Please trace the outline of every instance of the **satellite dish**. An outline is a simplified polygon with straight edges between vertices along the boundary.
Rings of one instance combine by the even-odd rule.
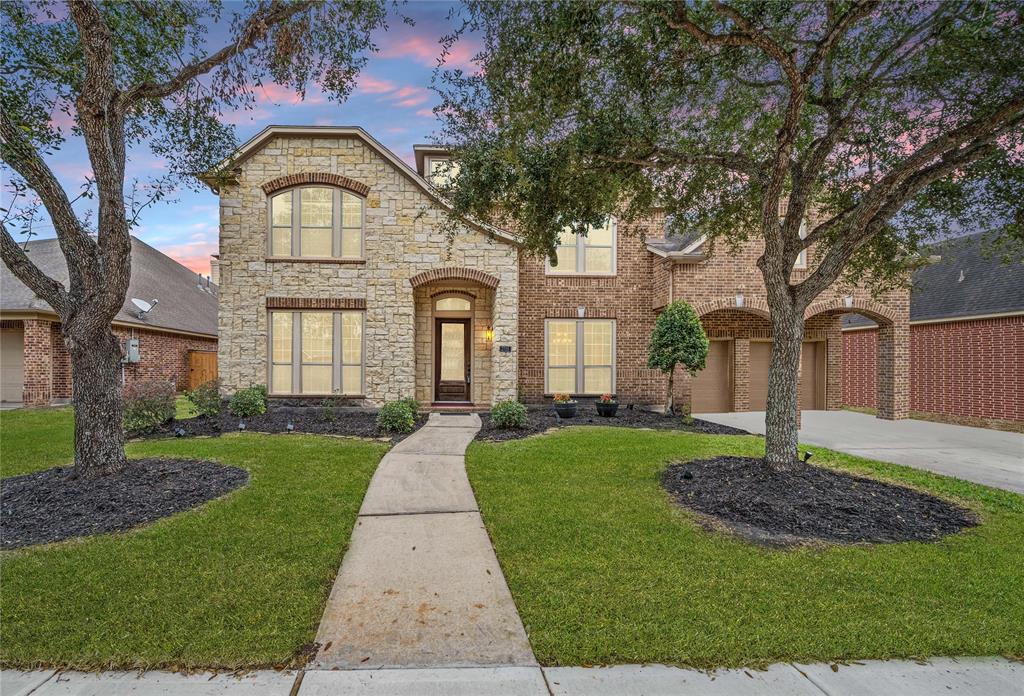
[[[157,304],[159,300],[155,299],[151,302],[136,298],[132,298],[131,302],[139,311],[138,317],[141,318],[147,313],[152,310],[153,306]]]

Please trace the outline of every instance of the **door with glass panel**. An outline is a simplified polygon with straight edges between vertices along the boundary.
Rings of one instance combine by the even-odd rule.
[[[437,318],[435,322],[435,401],[469,401],[471,377],[470,362],[470,319],[459,319]]]

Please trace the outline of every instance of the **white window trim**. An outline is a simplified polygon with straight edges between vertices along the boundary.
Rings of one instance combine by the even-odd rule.
[[[807,269],[807,249],[803,249],[799,254],[794,264],[794,269]],[[799,230],[799,235],[802,240],[807,237],[807,222],[805,218],[801,223]]]
[[[291,258],[308,260],[324,259],[350,261],[365,261],[366,225],[366,198],[352,191],[327,184],[303,184],[276,191],[268,196],[266,206],[268,225],[266,252],[269,258]],[[301,190],[306,188],[324,188],[332,190],[332,256],[301,256]],[[274,232],[273,215],[273,199],[286,193],[291,195],[291,247],[290,254],[282,257],[273,253],[273,236]],[[344,227],[342,201],[344,192],[360,200],[360,246],[359,255],[346,257],[341,255],[343,244],[343,235],[346,230],[354,230],[354,227]]]
[[[579,276],[612,277],[617,275],[617,221],[614,217],[609,222],[611,229],[611,270],[607,272],[588,271],[584,269],[586,255],[585,251],[588,246],[595,248],[608,248],[608,245],[591,245],[585,244],[589,238],[576,234],[576,268],[572,270],[560,270],[556,267],[552,267],[549,260],[545,260],[545,274],[553,276]]]
[[[345,398],[355,398],[365,396],[366,335],[365,310],[324,310],[308,309],[304,310],[270,309],[268,313],[268,332],[267,379],[268,395],[275,397],[320,397],[336,395]],[[302,334],[301,315],[305,313],[332,313],[332,391],[328,393],[302,393],[302,366],[306,364],[313,365],[327,363],[304,363],[302,359],[301,346]],[[342,340],[342,315],[347,313],[359,315],[361,324],[360,369],[359,391],[345,394],[341,392],[342,384],[343,367],[354,367],[354,363],[343,363]],[[288,313],[292,315],[291,338],[291,363],[274,362],[273,357],[273,317],[274,313]],[[292,391],[288,393],[273,392],[273,368],[275,364],[279,365],[290,364],[292,379],[291,383]]]
[[[584,363],[584,323],[589,322],[605,322],[611,324],[611,388],[609,393],[615,394],[617,387],[617,321],[613,319],[596,317],[583,319],[563,318],[549,318],[544,320],[544,342],[543,346],[544,366],[544,395],[553,395],[548,383],[549,367],[562,368],[574,367],[576,371],[576,390],[572,395],[585,396],[598,396],[606,392],[589,392],[580,389],[581,385],[585,386],[584,377],[586,365]],[[550,322],[576,322],[576,362],[575,366],[565,365],[549,365],[549,326]],[[607,367],[604,365],[592,365],[589,367]]]

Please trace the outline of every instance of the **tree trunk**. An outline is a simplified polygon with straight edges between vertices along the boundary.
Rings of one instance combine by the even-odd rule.
[[[798,455],[797,414],[799,369],[804,332],[803,312],[798,308],[790,305],[784,308],[771,307],[771,317],[773,332],[773,341],[769,371],[765,437],[766,463],[775,469],[789,469],[799,464]]]
[[[667,373],[668,378],[667,383],[667,391],[665,411],[666,415],[671,415],[674,410],[674,368]]]
[[[119,343],[108,324],[95,330],[77,332],[73,329],[66,332],[71,360],[75,430],[75,474],[82,476],[96,476],[118,472],[128,466],[124,450],[125,440],[122,422],[121,370],[120,365],[121,351]]]

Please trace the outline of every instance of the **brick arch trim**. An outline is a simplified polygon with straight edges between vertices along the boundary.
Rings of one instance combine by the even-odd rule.
[[[733,310],[751,313],[765,318],[769,318],[769,309],[766,301],[759,298],[747,297],[742,307],[737,306],[735,296],[730,297],[726,297],[695,303],[692,307],[699,316],[703,316],[712,312],[720,310]]]
[[[461,296],[471,300],[475,300],[477,296],[476,294],[464,290],[454,289],[448,290],[439,290],[430,294],[430,298],[433,299],[442,298],[446,296]]]
[[[895,313],[891,309],[876,301],[853,298],[852,303],[847,305],[844,297],[840,297],[812,304],[805,312],[805,320],[822,313],[839,311],[846,313],[856,313],[864,315],[881,325],[891,325],[897,322]]]
[[[442,281],[457,280],[471,281],[492,289],[496,289],[499,284],[499,279],[485,272],[476,269],[461,267],[443,267],[422,272],[410,277],[409,282],[415,288],[430,283]]]
[[[295,186],[309,184],[324,184],[339,187],[350,191],[364,197],[368,195],[370,189],[368,185],[345,176],[327,172],[300,172],[279,177],[271,180],[261,185],[263,192],[268,195],[283,189]]]

